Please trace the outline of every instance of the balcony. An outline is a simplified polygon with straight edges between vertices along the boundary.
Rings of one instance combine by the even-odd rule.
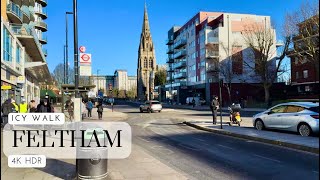
[[[179,82],[170,84],[172,83],[170,83],[165,85],[165,88],[178,87],[182,86],[186,86],[186,81],[181,81]]]
[[[179,73],[174,75],[174,79],[179,79],[186,78],[186,72],[181,72]]]
[[[7,5],[7,15],[11,22],[12,22],[16,24],[22,24],[23,20],[23,14],[19,6],[11,2]]]
[[[174,72],[174,69],[169,67],[167,68],[167,72]]]
[[[23,23],[27,23],[26,24],[30,23],[31,19],[31,14],[28,6],[22,5],[21,9],[23,13]]]
[[[182,51],[178,51],[178,52],[174,54],[173,58],[176,59],[182,58],[182,57],[186,56],[187,52],[186,54],[186,50],[180,50]]]
[[[187,41],[184,37],[183,39],[181,39],[175,43],[173,44],[175,45],[173,45],[175,49],[177,49],[187,44]]]
[[[39,21],[35,21],[34,24],[35,28],[39,29],[43,32],[46,32],[47,30],[47,24],[44,22]]]
[[[206,54],[206,58],[209,59],[214,59],[219,58],[219,51],[208,51],[207,49]]]
[[[218,73],[219,71],[219,70],[218,66],[213,65],[209,65],[206,70],[207,73]]]
[[[182,68],[186,66],[186,60],[185,59],[181,61],[174,64],[173,65],[173,69],[178,69]]]
[[[175,60],[171,57],[169,57],[166,59],[166,63],[173,63],[174,61]]]
[[[47,5],[47,0],[36,0],[38,3],[42,5],[42,7],[46,7]]]
[[[47,19],[47,13],[46,8],[39,8],[35,9],[35,14],[39,15],[42,19]]]
[[[47,54],[47,49],[43,48],[42,50],[45,57],[47,57],[48,53]]]
[[[166,52],[168,54],[173,54],[174,51],[173,48],[168,48]]]
[[[40,43],[43,44],[47,44],[47,36],[43,34],[42,33],[42,37],[40,38],[39,39]]]
[[[41,48],[41,45],[33,27],[27,24],[21,24],[23,25],[17,24],[10,24],[10,26],[12,30],[15,34],[16,36],[25,48],[26,52],[30,55],[32,55],[33,62],[34,61],[40,61],[44,62],[45,60],[45,58]]]
[[[171,39],[167,39],[166,41],[166,45],[172,45],[174,41]]]

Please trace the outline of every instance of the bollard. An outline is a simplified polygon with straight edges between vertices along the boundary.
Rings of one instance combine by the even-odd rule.
[[[103,142],[104,137],[104,133],[103,130],[97,129],[89,129],[85,131],[84,142],[84,147],[81,147],[77,148],[78,154],[82,157],[86,157],[85,159],[81,158],[77,159],[77,170],[78,168],[77,179],[80,180],[93,180],[97,179],[102,180],[106,180],[107,178],[108,172],[107,168],[108,166],[107,151],[107,147],[87,147],[88,143],[90,140],[92,136],[93,131],[95,130],[98,135],[99,142]],[[94,137],[91,141],[91,144],[95,146],[95,144]],[[77,142],[81,144],[81,140],[77,140],[79,141]]]

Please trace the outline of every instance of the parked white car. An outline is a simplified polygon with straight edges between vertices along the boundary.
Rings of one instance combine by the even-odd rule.
[[[149,112],[149,113],[158,111],[160,113],[162,109],[162,105],[159,101],[151,100],[152,101],[147,101],[142,105],[140,105],[140,112],[144,112],[145,111]]]
[[[260,130],[265,129],[275,129],[296,132],[303,136],[308,136],[313,133],[319,133],[319,103],[307,102],[291,102],[289,103],[285,103],[279,104],[263,112],[253,116],[253,125],[256,129]]]

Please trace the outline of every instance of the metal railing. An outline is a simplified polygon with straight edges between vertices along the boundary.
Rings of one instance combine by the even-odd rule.
[[[174,48],[178,48],[186,44],[187,44],[187,40],[184,38],[182,39],[181,39],[175,43],[174,44]]]
[[[36,26],[42,27],[46,29],[47,29],[47,24],[44,22],[39,21],[35,21],[34,24]]]
[[[185,78],[186,76],[186,72],[181,72],[179,73],[174,75],[175,80],[176,79],[181,78]]]
[[[182,51],[178,51],[178,52],[174,54],[174,59],[179,58],[186,55],[186,50],[180,50]]]
[[[45,16],[47,16],[47,12],[46,8],[36,8],[34,9],[35,13],[41,14]]]
[[[206,54],[206,58],[215,58],[219,57],[219,51],[208,51],[207,49]]]
[[[22,22],[23,19],[23,15],[21,10],[19,6],[11,2],[7,5],[7,11],[11,12],[21,19]]]
[[[176,69],[181,67],[185,67],[186,65],[186,59],[183,59],[183,60],[174,64],[173,65],[173,69]]]
[[[24,14],[30,19],[31,14],[28,6],[24,5],[22,5],[21,9]]]

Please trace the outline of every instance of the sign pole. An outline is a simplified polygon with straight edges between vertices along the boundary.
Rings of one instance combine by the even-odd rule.
[[[222,90],[223,81],[224,80],[220,79],[219,84],[219,99],[220,103],[219,101],[220,108],[219,106],[220,114],[220,128],[223,129],[222,124],[222,95],[221,88]]]

